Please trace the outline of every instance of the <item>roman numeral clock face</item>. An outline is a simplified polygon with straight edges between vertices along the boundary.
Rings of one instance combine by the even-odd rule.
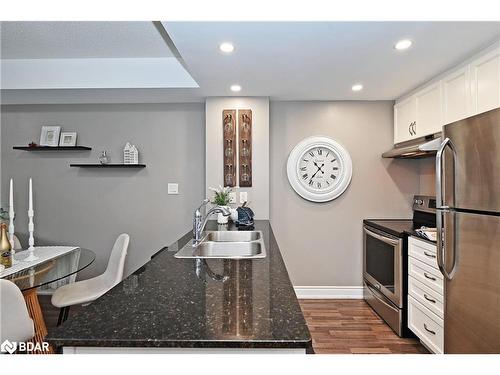
[[[296,146],[290,154],[287,165],[287,172],[289,181],[292,187],[299,195],[308,200],[319,202],[325,202],[336,198],[345,191],[350,182],[352,173],[352,163],[349,155],[346,149],[336,141],[332,139],[324,137],[311,137],[305,139]]]
[[[337,182],[341,167],[338,156],[334,151],[324,146],[319,146],[306,151],[302,156],[297,166],[299,170],[296,172],[300,174],[301,181],[308,189],[317,190],[328,190],[334,187]]]

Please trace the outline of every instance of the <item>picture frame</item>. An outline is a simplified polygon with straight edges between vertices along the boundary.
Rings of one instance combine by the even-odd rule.
[[[59,144],[59,139],[61,127],[59,126],[42,126],[41,134],[40,139],[40,146],[44,146],[57,147]]]
[[[77,140],[77,133],[75,132],[61,132],[59,142],[59,146],[72,147],[76,146]]]

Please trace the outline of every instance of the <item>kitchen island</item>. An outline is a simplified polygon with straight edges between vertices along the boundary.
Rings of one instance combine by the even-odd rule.
[[[68,320],[50,332],[46,339],[59,353],[209,353],[276,351],[278,353],[312,353],[312,341],[270,224],[267,220],[255,221],[255,230],[262,231],[267,253],[266,258],[241,260],[225,259],[177,259],[174,254],[193,238],[191,232],[158,253],[146,264],[92,304],[84,307]],[[206,230],[239,230],[233,225],[218,227],[215,222],[209,222]]]

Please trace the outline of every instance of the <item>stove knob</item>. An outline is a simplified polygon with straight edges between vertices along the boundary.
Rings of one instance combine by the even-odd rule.
[[[415,204],[420,205],[424,204],[423,203],[423,200],[419,199],[416,199],[415,202]]]

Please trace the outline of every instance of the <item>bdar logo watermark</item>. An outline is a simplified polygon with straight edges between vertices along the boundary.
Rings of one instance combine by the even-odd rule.
[[[29,342],[13,342],[6,339],[0,346],[0,352],[4,353],[8,353],[12,354],[17,351],[24,352],[29,352],[38,351],[45,352],[49,350],[49,342],[35,342],[37,343]]]
[[[10,342],[9,340],[5,340],[0,346],[0,351],[4,353],[9,353],[11,354],[15,352],[17,348],[17,343],[15,342]]]

